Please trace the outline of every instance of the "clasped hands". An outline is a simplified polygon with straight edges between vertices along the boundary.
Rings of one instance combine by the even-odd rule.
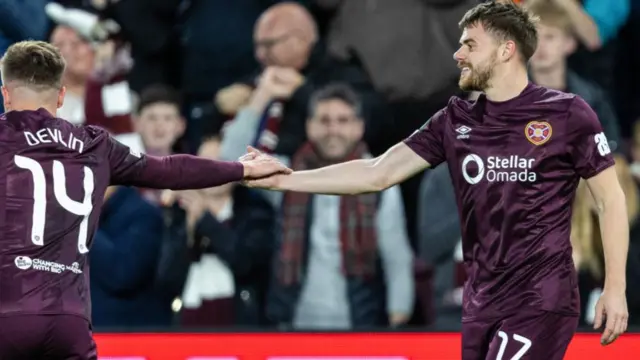
[[[268,155],[251,146],[247,146],[247,153],[239,158],[239,162],[243,164],[244,168],[244,177],[243,184],[248,187],[270,189],[276,188],[281,178],[294,172],[273,156]]]

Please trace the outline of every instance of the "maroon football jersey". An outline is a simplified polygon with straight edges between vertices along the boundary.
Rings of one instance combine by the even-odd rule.
[[[87,254],[97,227],[105,191],[108,185],[133,185],[154,188],[182,189],[187,188],[205,188],[243,179],[243,166],[239,163],[227,163],[181,155],[158,158],[138,154],[111,138],[105,130],[95,127],[79,127],[52,116],[44,108],[37,111],[14,111],[4,114],[0,120],[0,156],[3,165],[0,169],[0,316],[11,314],[75,314],[90,319],[89,268]]]
[[[588,105],[579,97],[530,84],[518,97],[504,102],[492,102],[482,95],[475,103],[452,97],[447,107],[435,114],[424,126],[404,142],[433,167],[447,160],[454,185],[462,228],[464,260],[468,278],[465,285],[463,305],[463,322],[483,318],[492,318],[527,309],[538,309],[570,314],[579,313],[579,301],[570,240],[571,207],[580,177],[588,179],[614,164],[607,141],[597,117]]]
[[[0,314],[17,313],[29,313],[48,314],[73,313],[89,318],[89,278],[87,253],[98,224],[104,193],[108,185],[136,169],[136,164],[142,164],[140,155],[131,153],[128,148],[112,140],[105,131],[92,127],[77,127],[63,120],[57,119],[44,110],[34,111],[8,112],[0,122],[0,146],[3,166],[0,173],[0,217]]]

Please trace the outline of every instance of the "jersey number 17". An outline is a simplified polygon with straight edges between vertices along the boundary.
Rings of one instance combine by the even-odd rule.
[[[83,202],[78,202],[71,199],[67,196],[65,169],[63,165],[60,161],[54,160],[52,172],[53,180],[54,195],[60,206],[71,213],[83,217],[79,229],[78,242],[77,244],[79,253],[87,253],[89,250],[87,246],[88,219],[93,207],[91,198],[94,190],[94,175],[90,168],[84,166],[84,178],[83,182],[84,194]],[[15,164],[20,168],[30,171],[33,179],[33,208],[31,234],[30,238],[33,244],[43,247],[44,232],[46,220],[46,211],[47,201],[45,172],[41,164],[34,160],[25,156],[15,155],[14,160]]]

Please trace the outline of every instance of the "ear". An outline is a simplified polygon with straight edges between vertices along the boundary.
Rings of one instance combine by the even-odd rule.
[[[3,103],[5,111],[9,111],[11,108],[11,101],[8,89],[7,90],[6,86],[2,86],[1,89],[3,99]]]
[[[360,139],[362,139],[364,135],[365,129],[365,122],[363,119],[359,118],[359,121],[353,126],[356,126],[355,130],[359,136]]]
[[[576,51],[578,45],[577,41],[575,37],[567,33],[564,48],[565,55],[568,56],[572,54]]]
[[[505,41],[501,46],[500,54],[499,54],[503,61],[508,61],[515,57],[517,54],[517,47],[514,41],[510,40]]]
[[[134,131],[138,133],[140,132],[141,123],[140,118],[140,116],[141,115],[132,113],[131,116],[131,121],[133,128]]]
[[[313,124],[314,120],[310,117],[306,119],[305,125],[306,133],[307,137],[309,137],[309,135],[312,131],[314,125]]]
[[[63,105],[66,92],[66,87],[64,86],[63,85],[59,91],[57,102],[57,107],[58,109],[62,107]]]
[[[178,138],[182,136],[184,133],[186,129],[186,124],[187,120],[183,117],[180,117],[178,121],[177,130],[176,130]]]

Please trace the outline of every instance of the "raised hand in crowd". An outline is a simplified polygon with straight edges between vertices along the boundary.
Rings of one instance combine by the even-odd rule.
[[[216,96],[215,101],[217,106],[223,114],[231,116],[238,112],[240,108],[250,103],[253,98],[251,105],[257,108],[256,111],[262,111],[267,104],[274,100],[284,100],[289,99],[304,82],[304,78],[297,70],[287,67],[270,66],[263,71],[256,81],[257,85],[255,92],[249,85],[238,83],[231,85],[219,91]]]
[[[304,78],[296,69],[285,67],[267,67],[260,77],[257,90],[259,92],[266,92],[274,99],[289,99],[293,94],[304,82]]]
[[[246,105],[251,97],[253,91],[252,87],[246,84],[236,83],[218,91],[215,97],[214,101],[219,110],[225,115],[232,116],[242,107]]]

